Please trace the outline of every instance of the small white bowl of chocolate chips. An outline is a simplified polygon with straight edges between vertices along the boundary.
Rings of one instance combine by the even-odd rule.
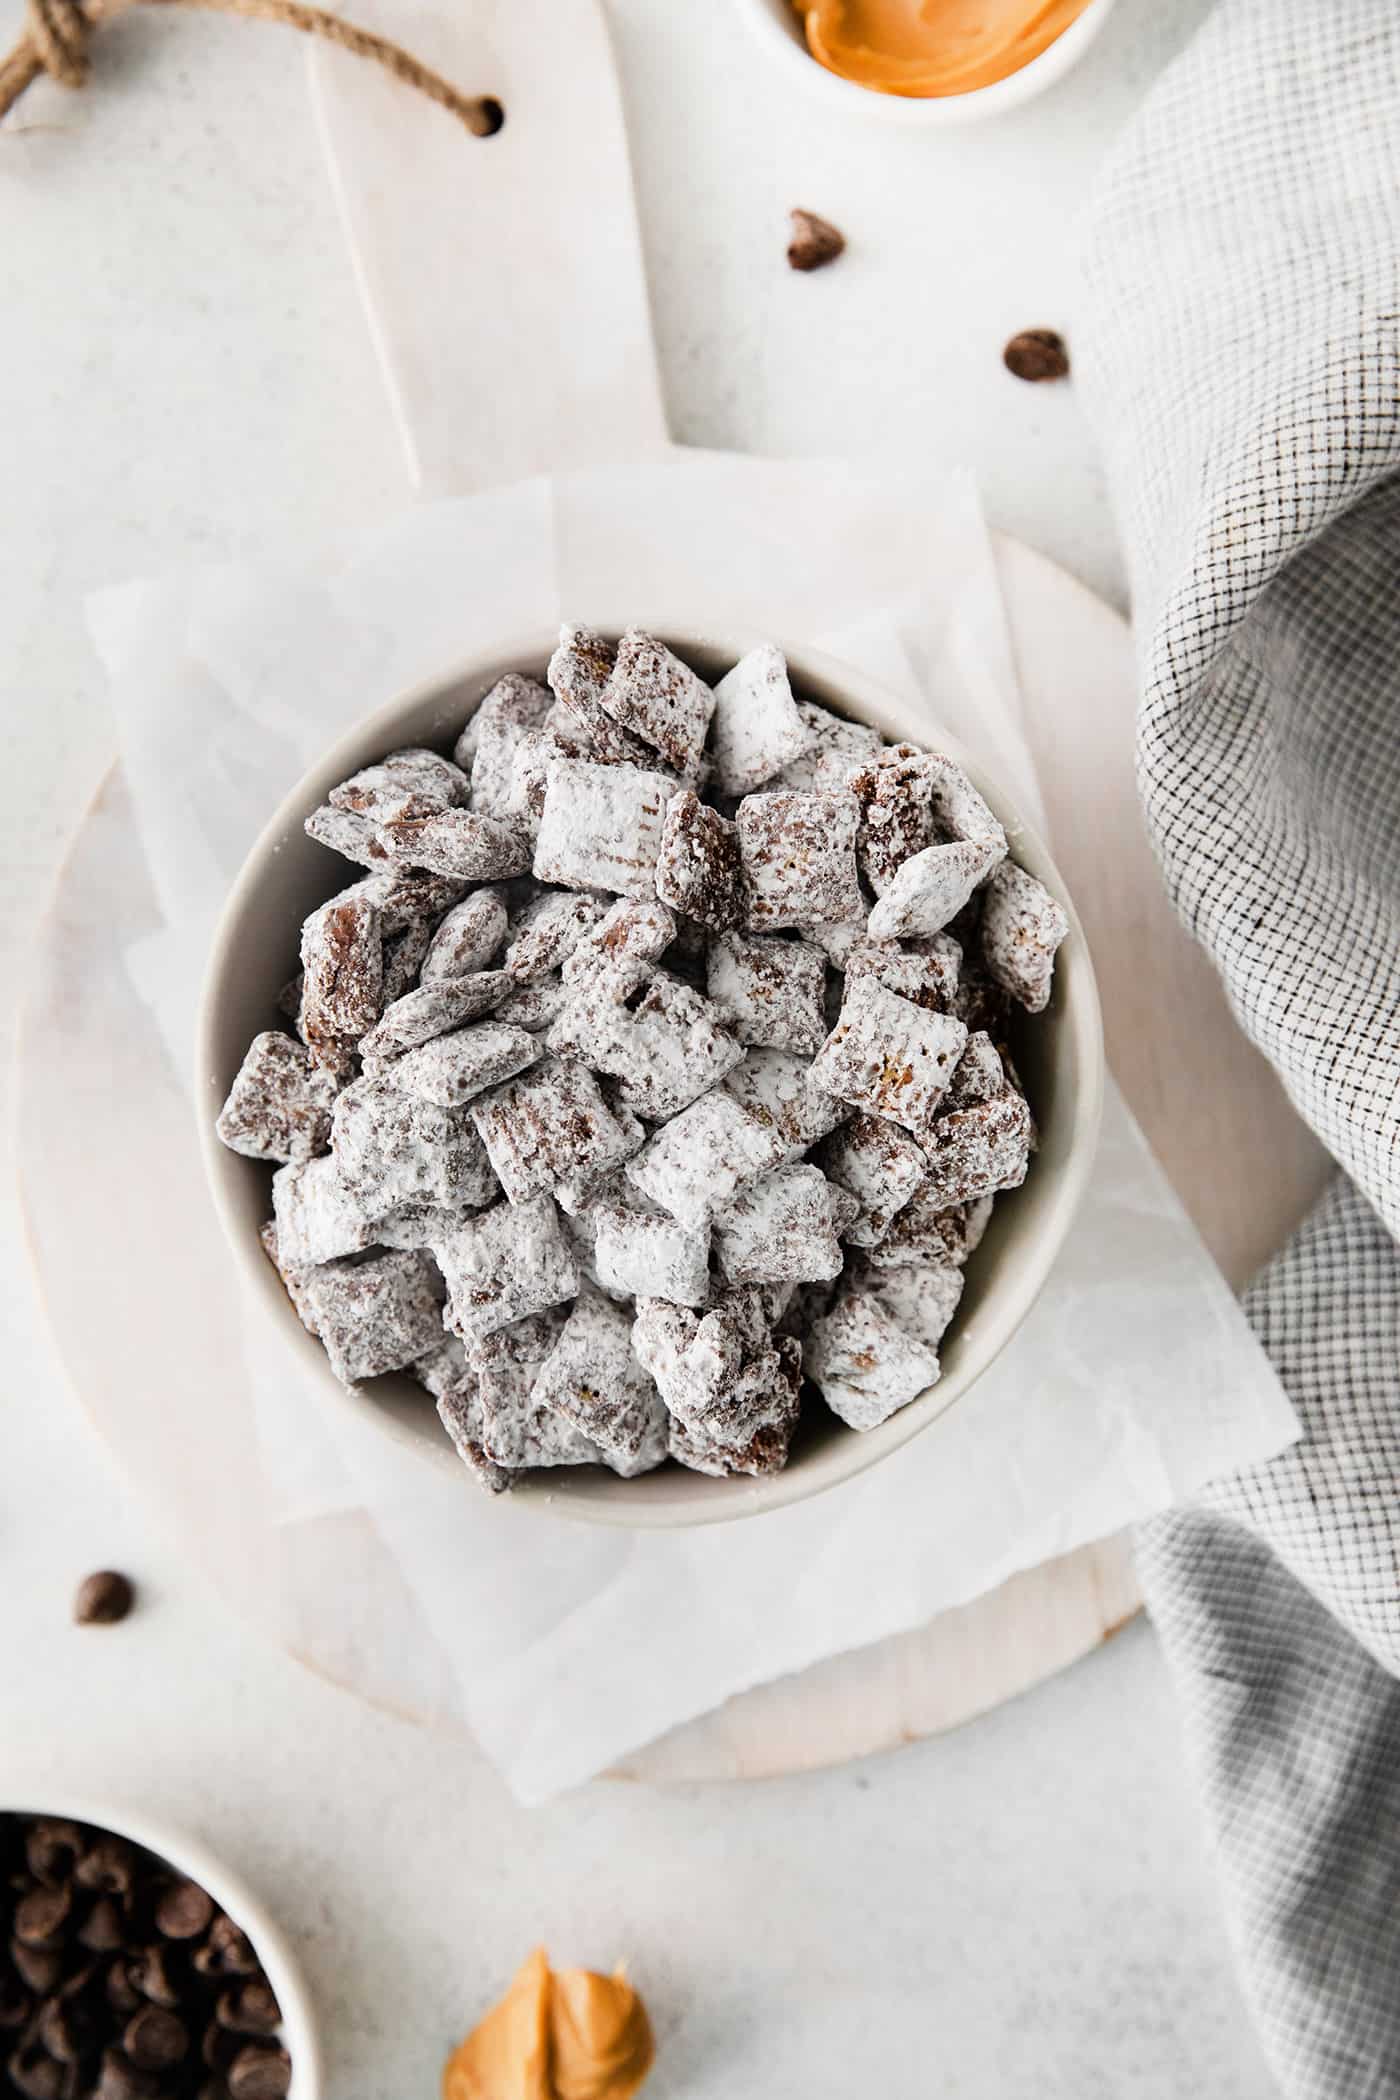
[[[319,2100],[323,2089],[320,2052],[309,1999],[284,1936],[251,1892],[201,1845],[134,1812],[114,1812],[81,1800],[0,1808],[0,2090],[31,2100]]]
[[[343,1404],[463,1480],[597,1522],[660,1527],[724,1520],[782,1506],[888,1457],[975,1384],[1035,1301],[1085,1189],[1096,1146],[1104,1073],[1098,997],[1084,936],[1053,860],[1002,789],[918,708],[832,661],[760,640],[571,626],[484,656],[383,708],[348,734],[293,790],[249,855],[221,921],[204,996],[197,1100],[209,1180],[234,1252],[268,1315]]]

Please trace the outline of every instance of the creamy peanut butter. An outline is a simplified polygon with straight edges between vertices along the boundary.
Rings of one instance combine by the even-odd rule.
[[[631,2100],[651,2067],[655,2050],[645,2008],[620,1969],[612,1978],[580,1969],[552,1973],[545,1951],[537,1949],[520,1969],[505,1996],[456,2049],[443,2071],[443,2100]]]
[[[988,86],[1019,70],[1046,49],[1084,10],[1089,0],[793,0],[803,18],[810,52],[826,68],[867,88],[910,98],[952,96]]]

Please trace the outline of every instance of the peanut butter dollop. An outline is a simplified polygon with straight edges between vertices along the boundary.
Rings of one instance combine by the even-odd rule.
[[[535,1950],[519,1971],[504,1997],[455,2050],[443,2072],[443,2100],[630,2100],[647,2076],[655,2052],[647,2011],[620,1968],[612,1978],[581,1969],[552,1973],[545,1950]]]
[[[908,97],[954,96],[986,86],[1011,75],[1040,54],[1082,13],[1089,0],[793,0],[804,21],[809,51],[826,68],[867,88]]]

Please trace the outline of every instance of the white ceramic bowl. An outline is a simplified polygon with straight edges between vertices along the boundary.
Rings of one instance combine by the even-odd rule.
[[[1016,1057],[1039,1125],[1041,1143],[1024,1187],[999,1199],[986,1237],[968,1266],[963,1301],[944,1345],[940,1382],[876,1429],[858,1434],[830,1417],[803,1423],[787,1467],[766,1479],[714,1479],[671,1465],[629,1482],[597,1468],[556,1469],[525,1478],[510,1499],[596,1522],[650,1529],[722,1521],[780,1507],[842,1481],[895,1452],[970,1389],[1019,1326],[1039,1293],[1085,1189],[1095,1154],[1103,1091],[1103,1043],[1095,978],[1082,929],[1050,853],[981,765],[907,700],[832,660],[798,647],[787,651],[794,691],[875,726],[887,737],[935,746],[961,761],[1007,829],[1015,857],[1059,898],[1070,916],[1070,932],[1059,953],[1048,1012],[1014,1029]],[[295,971],[299,928],[310,911],[357,877],[355,869],[304,835],[303,820],[339,781],[398,746],[450,748],[465,719],[504,671],[522,670],[542,678],[556,636],[537,634],[464,663],[457,672],[392,700],[341,738],[292,790],[248,855],[217,929],[204,990],[197,1054],[196,1110],[209,1183],[236,1260],[269,1318],[341,1407],[356,1410],[433,1466],[459,1472],[464,1495],[480,1492],[457,1461],[425,1391],[407,1375],[388,1376],[348,1393],[335,1379],[320,1347],[303,1328],[259,1243],[258,1229],[270,1214],[270,1168],[227,1150],[215,1136],[215,1118],[254,1034],[281,1024],[276,994]],[[760,638],[754,635],[705,636],[662,622],[654,628],[699,674],[713,682]]]
[[[322,2100],[325,2088],[320,2045],[311,2000],[285,1936],[261,1903],[238,1877],[200,1843],[141,1812],[88,1798],[60,1795],[56,1798],[0,1800],[0,1812],[14,1815],[66,1819],[119,1835],[153,1854],[202,1887],[248,1936],[275,1994],[282,2013],[281,2035],[293,2066],[288,2100]]]
[[[814,59],[807,48],[801,19],[790,0],[733,0],[773,60],[795,78],[799,75],[832,108],[911,128],[947,128],[995,116],[1031,100],[1070,71],[1101,30],[1115,0],[1093,0],[1067,29],[1036,57],[1001,81],[957,95],[937,97],[906,97],[867,88],[834,73]]]

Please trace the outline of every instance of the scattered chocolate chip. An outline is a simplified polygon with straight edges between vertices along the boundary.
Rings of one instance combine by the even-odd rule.
[[[40,1887],[31,1891],[21,1899],[14,1913],[14,1932],[19,1941],[30,1949],[47,1950],[61,1946],[63,1933],[72,1905],[71,1895],[66,1887]]]
[[[111,1896],[101,1896],[92,1906],[77,1935],[80,1944],[92,1953],[112,1953],[121,1948],[126,1940],[125,1924],[119,1904]]]
[[[833,224],[817,215],[802,209],[794,209],[791,213],[793,232],[787,251],[788,264],[796,271],[809,272],[829,264],[840,256],[846,245],[844,236]]]
[[[74,1599],[73,1616],[78,1624],[111,1624],[123,1620],[132,1609],[135,1593],[129,1578],[117,1571],[104,1570],[88,1575],[80,1585]]]
[[[216,2009],[216,2020],[221,2027],[238,2034],[265,2034],[273,2032],[280,2023],[281,2015],[275,1995],[266,1981],[256,1979],[225,1991],[219,1998]]]
[[[214,1905],[207,1892],[191,1880],[172,1883],[161,1895],[156,1907],[155,1920],[157,1930],[166,1938],[177,1941],[191,1940],[200,1937],[209,1926],[214,1914]]]
[[[291,2073],[290,2059],[285,2049],[276,2044],[249,2043],[240,2051],[228,2073],[227,2081],[232,2100],[283,2100],[289,2089]]]
[[[125,1896],[130,1894],[134,1879],[134,1853],[127,1841],[114,1835],[104,1835],[91,1844],[79,1860],[75,1872],[75,1878],[83,1887],[97,1892]]]
[[[1003,363],[1014,376],[1029,382],[1040,382],[1060,379],[1068,375],[1070,366],[1066,343],[1056,331],[1045,329],[1030,329],[1017,334],[1008,341],[1003,352]]]
[[[142,1997],[150,2002],[174,2010],[181,2002],[180,1994],[168,1968],[166,1951],[157,1944],[135,1951],[128,1968],[130,1981]]]
[[[11,1940],[9,1950],[10,1962],[29,1991],[43,1995],[56,1987],[62,1974],[63,1963],[61,1951],[54,1949],[46,1950],[30,1947],[16,1937]]]
[[[110,2047],[103,2052],[101,2075],[97,2090],[100,2100],[160,2100],[160,2082],[157,2076],[136,2066],[120,2047]]]
[[[479,107],[479,122],[473,126],[474,134],[479,137],[490,137],[499,132],[505,124],[506,114],[503,105],[496,97],[487,96],[480,99]]]
[[[185,2025],[174,2013],[150,2004],[134,2015],[123,2033],[123,2046],[127,2056],[139,2070],[158,2071],[172,2067],[185,2057],[189,2046],[189,2036]]]
[[[26,1839],[25,1855],[30,1874],[45,1887],[56,1888],[67,1882],[74,1872],[83,1844],[82,1834],[75,1823],[58,1819],[39,1819],[33,1824]]]

